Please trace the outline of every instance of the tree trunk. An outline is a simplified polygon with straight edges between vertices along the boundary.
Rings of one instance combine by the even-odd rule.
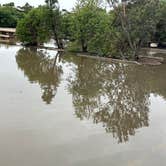
[[[59,38],[57,29],[59,28],[57,27],[58,25],[56,18],[55,18],[53,10],[51,8],[51,14],[52,20],[51,25],[52,23],[51,27],[52,25],[52,30],[54,37],[54,39],[58,48],[59,49],[63,49],[64,48],[62,39]]]
[[[62,39],[60,39],[59,40],[58,35],[55,29],[55,25],[51,26],[53,27],[53,31],[54,39],[57,45],[58,49],[63,49],[64,48],[63,45]]]
[[[87,52],[87,44],[86,44],[84,39],[81,40],[82,50],[83,52]]]

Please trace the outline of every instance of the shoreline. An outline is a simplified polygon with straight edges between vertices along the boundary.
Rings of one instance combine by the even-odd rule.
[[[88,58],[99,60],[110,62],[121,63],[125,63],[141,65],[146,65],[157,66],[163,64],[164,60],[164,58],[151,56],[142,56],[140,52],[140,57],[139,61],[133,60],[119,59],[108,57],[106,57],[96,56],[89,53],[79,52],[66,51],[65,49],[60,49],[52,47],[42,46],[25,46],[15,43],[16,44],[11,44],[11,45],[20,46],[27,48],[30,47],[40,49],[53,50],[58,52],[62,52],[71,53],[75,54],[76,56]],[[151,54],[166,54],[166,49],[156,48],[147,48],[145,47],[140,50],[144,51],[148,51]],[[2,42],[3,45],[7,44]],[[10,46],[10,42],[9,44]]]
[[[141,65],[145,65],[156,66],[160,65],[164,63],[164,59],[166,58],[166,49],[154,48],[142,48],[142,50],[140,51],[148,51],[150,55],[151,54],[165,54],[165,58],[163,57],[156,57],[151,55],[147,56],[142,56],[140,52],[140,54],[139,58],[140,58],[138,61],[134,60],[117,59],[116,58],[106,57],[95,56],[87,53],[85,53],[81,52],[83,53],[78,52],[80,53],[75,52],[76,56],[89,58],[94,59],[101,60],[109,62],[122,63],[127,63]]]
[[[89,55],[84,54],[86,53],[76,53],[76,56],[81,57],[89,58],[99,60],[110,62],[121,63],[128,63],[132,64],[130,63],[140,65],[142,64],[136,61],[133,61],[129,60],[117,59],[108,57],[104,57]]]

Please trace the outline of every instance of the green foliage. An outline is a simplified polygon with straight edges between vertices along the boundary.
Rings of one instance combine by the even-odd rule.
[[[19,11],[14,7],[14,3],[5,4],[4,6],[0,6],[0,27],[16,27],[18,20],[19,20],[17,28],[17,35],[21,42],[32,45],[42,44],[52,37],[55,39],[58,48],[64,48],[64,40],[69,41],[68,46],[68,50],[94,53],[100,56],[108,56],[126,59],[137,59],[138,58],[139,51],[142,46],[146,46],[150,41],[165,42],[166,38],[166,0],[127,0],[123,1],[119,0],[78,0],[75,7],[71,13],[65,10],[61,11],[58,0],[46,0],[46,6],[41,6],[37,8],[34,8],[27,3],[23,6],[18,8],[22,9]],[[103,7],[105,2],[110,5],[110,12],[107,12]]]
[[[76,41],[71,41],[73,42],[70,41],[67,46],[67,51],[72,52],[77,52],[81,51],[82,48],[81,48],[80,44]]]
[[[14,7],[15,6],[14,2],[9,2],[11,3],[3,4],[3,6]]]
[[[136,43],[139,43],[140,39],[143,43],[145,43],[152,38],[150,37],[154,34],[156,30],[156,26],[158,21],[158,15],[157,13],[159,6],[158,2],[155,0],[151,0],[150,2],[147,0],[141,0],[135,3],[136,4],[129,5],[127,12],[128,12],[130,25],[131,26],[130,31],[131,31],[130,33],[133,39],[134,42],[134,39]]]
[[[8,5],[4,5],[6,6],[0,6],[0,27],[8,27],[15,28],[17,25],[18,20],[22,18],[23,17],[23,13],[21,12],[20,12],[12,6]]]
[[[50,30],[49,32],[50,27],[48,25],[48,19],[47,21],[48,15],[48,9],[44,7],[39,7],[34,9],[33,9],[24,17],[26,18],[21,19],[18,24],[17,29],[17,35],[21,42],[26,43],[24,44],[35,45],[41,44],[47,41],[50,37]]]
[[[113,35],[114,42],[113,40],[112,44],[113,42],[114,51],[113,49],[114,54],[111,53],[111,55],[115,55],[116,54],[122,58],[133,59],[138,59],[138,55],[141,47],[142,46],[150,41],[156,30],[156,27],[158,19],[158,15],[157,13],[159,5],[158,4],[158,0],[131,0],[126,3],[121,4],[120,1],[114,0],[116,1],[112,1],[108,0],[111,7],[113,6],[115,15],[115,21],[114,28],[115,32]]]
[[[158,42],[162,42],[160,43],[165,42],[166,42],[166,1],[162,0],[164,1],[161,1],[160,6],[160,8],[158,12],[159,14],[159,19],[156,29],[155,40]]]
[[[63,49],[62,35],[61,31],[62,32],[61,28],[62,26],[62,19],[61,12],[59,8],[59,5],[58,0],[46,0],[47,8],[49,12],[47,19],[48,19],[49,26],[55,41],[56,41],[56,44],[59,49]]]
[[[72,33],[73,19],[74,19],[73,17],[73,13],[67,12],[69,11],[64,10],[63,12],[62,10],[61,17],[61,29],[60,27],[61,31],[61,37],[66,40],[72,40],[73,36],[72,38]]]
[[[86,5],[86,3],[82,8],[82,5],[79,9],[77,5],[77,7],[74,11],[72,15],[72,23],[71,28],[72,36],[72,40],[80,45],[82,49],[82,51],[86,52],[86,51],[99,54],[100,55],[104,55],[104,56],[109,54],[109,44],[110,36],[109,38],[110,28],[109,30],[110,23],[109,14],[104,10],[95,5],[95,2],[94,4],[90,4]]]

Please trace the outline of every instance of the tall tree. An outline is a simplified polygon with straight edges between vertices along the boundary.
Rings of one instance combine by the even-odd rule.
[[[3,4],[3,6],[14,7],[15,6],[14,2],[10,2],[10,3]]]
[[[160,4],[160,8],[158,12],[159,14],[159,20],[157,24],[155,36],[155,41],[161,43],[161,47],[163,45],[162,43],[166,42],[166,2],[165,0],[161,0]],[[164,45],[165,47],[165,44]]]
[[[63,44],[61,34],[61,12],[60,12],[58,0],[47,0],[45,1],[49,10],[49,17],[48,17],[51,29],[51,30],[53,33],[54,38],[56,42],[56,44],[59,49],[63,49]]]
[[[110,25],[109,14],[104,9],[100,8],[96,2],[97,1],[90,0],[84,1],[86,2],[81,1],[79,5],[78,3],[73,13],[73,18],[72,29],[73,39],[76,44],[81,47],[81,51],[85,52],[89,52],[96,53],[99,55],[108,55],[108,50],[109,46],[108,45],[110,41],[107,40],[111,39],[109,37],[109,30],[110,32],[109,25]]]
[[[116,48],[119,49],[122,56],[126,58],[126,56],[131,58],[138,59],[138,54],[141,47],[143,43],[145,43],[150,39],[152,34],[154,34],[157,22],[157,11],[159,4],[159,0],[122,0],[124,1],[118,0],[107,0],[108,3],[111,9],[113,8],[115,13],[118,20],[118,24],[116,24],[117,29],[120,35],[119,39],[120,45],[125,46],[125,47]]]
[[[21,19],[23,17],[23,13],[18,11],[15,7],[11,6],[0,6],[0,27],[8,27],[15,28],[19,19]]]
[[[50,34],[48,25],[48,21],[47,19],[49,15],[48,16],[48,12],[47,8],[43,7],[39,7],[31,10],[25,17],[26,18],[21,19],[18,23],[17,28],[17,36],[20,40],[22,42],[25,44],[30,45],[38,45],[43,43],[49,40],[50,38]]]

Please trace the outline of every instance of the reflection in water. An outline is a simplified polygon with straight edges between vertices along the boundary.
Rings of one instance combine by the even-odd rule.
[[[14,40],[1,40],[0,38],[0,47],[3,46],[4,47],[5,45],[5,48],[9,48],[13,45],[14,47],[16,45],[16,41]]]
[[[28,78],[31,83],[38,83],[40,86],[42,90],[42,99],[48,104],[50,104],[56,93],[57,88],[60,82],[60,79],[63,72],[61,66],[60,66],[56,64],[59,53],[54,57],[56,58],[51,58],[45,54],[41,51],[37,51],[37,49],[31,48],[27,48],[25,49],[23,48],[19,50],[17,54],[16,59],[18,66],[24,73]]]
[[[131,72],[130,67],[123,64],[110,65],[103,63],[103,66],[99,63],[92,63],[92,61],[88,61],[83,59],[78,66],[76,73],[76,79],[70,84],[72,85],[70,89],[73,95],[73,103],[76,109],[76,115],[81,119],[88,118],[88,119],[92,118],[94,123],[102,123],[105,128],[107,132],[112,132],[114,137],[118,138],[119,142],[128,141],[128,135],[135,135],[135,129],[145,126],[148,126],[148,107],[149,103],[148,98],[149,96],[146,92],[145,87],[142,87],[141,82],[135,82],[135,78],[129,76],[131,76],[129,72]],[[90,65],[92,67],[86,67]]]
[[[159,95],[166,99],[166,89],[164,77],[166,69],[166,65],[163,65],[155,67],[147,66],[129,65],[122,63],[112,63],[102,62],[97,60],[80,57],[71,56],[67,55],[62,57],[62,64],[57,64],[58,54],[55,58],[51,58],[42,52],[28,48],[19,50],[16,59],[18,66],[24,73],[28,77],[30,82],[38,83],[43,91],[42,98],[47,104],[50,104],[56,93],[57,87],[59,86],[63,70],[67,73],[64,67],[67,64],[71,64],[71,72],[70,77],[66,80],[68,85],[69,92],[71,93],[76,116],[82,120],[86,119],[91,120],[96,124],[101,123],[106,131],[113,134],[113,137],[117,139],[119,143],[128,141],[130,136],[134,136],[137,129],[149,126],[149,117],[150,95],[153,94]]]
[[[117,138],[119,142],[124,142],[128,141],[130,135],[135,135],[136,129],[149,126],[149,120],[148,116],[150,103],[149,98],[151,93],[161,94],[160,93],[158,84],[160,81],[163,82],[163,77],[160,77],[161,75],[156,79],[158,69],[152,70],[148,67],[129,65],[119,63],[115,64],[110,64],[89,59],[81,58],[70,58],[70,59],[66,57],[67,61],[71,61],[75,63],[77,67],[75,69],[75,76],[69,80],[69,89],[73,96],[73,104],[75,108],[76,117],[77,115],[81,120],[86,119],[92,119],[94,123],[102,123],[107,132],[111,132],[115,138]],[[159,88],[163,90],[163,86]],[[156,84],[156,80],[159,82]],[[159,90],[155,92],[154,90]]]

